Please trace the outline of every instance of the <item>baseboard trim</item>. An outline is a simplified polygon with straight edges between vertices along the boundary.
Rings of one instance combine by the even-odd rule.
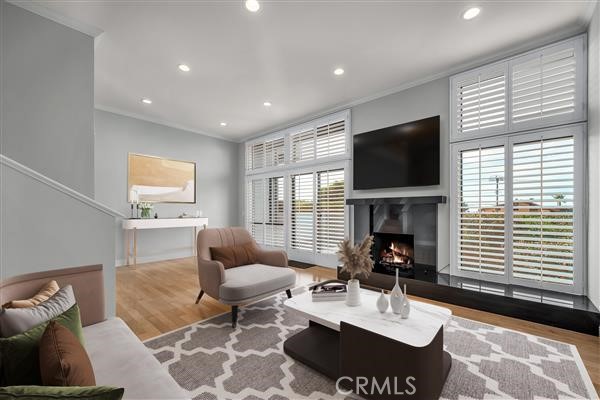
[[[146,256],[137,256],[137,264],[165,261],[170,260],[184,258],[194,257],[193,250],[183,251]],[[124,267],[131,266],[134,264],[127,265],[124,258],[115,260],[115,267]]]

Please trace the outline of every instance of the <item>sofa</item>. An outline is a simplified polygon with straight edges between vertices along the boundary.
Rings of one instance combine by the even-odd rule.
[[[125,388],[124,399],[184,399],[189,398],[169,374],[122,320],[116,317],[106,318],[104,292],[103,266],[99,265],[88,266],[33,273],[10,278],[0,281],[0,300],[3,304],[9,300],[30,298],[49,280],[56,280],[60,287],[71,284],[80,309],[86,350],[92,364],[97,384]]]

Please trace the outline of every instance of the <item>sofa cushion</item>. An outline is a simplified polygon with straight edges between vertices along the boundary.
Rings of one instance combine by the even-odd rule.
[[[291,287],[295,284],[296,276],[295,271],[289,268],[268,266],[261,264],[251,264],[225,270],[225,282],[219,287],[219,296],[221,301],[232,303],[241,302],[273,292]]]
[[[41,338],[39,344],[39,361],[42,383],[46,386],[96,386],[93,370],[88,356],[84,348],[75,335],[69,329],[54,321],[50,321]]]
[[[92,325],[83,328],[86,345],[86,349],[91,361],[97,384],[120,387],[125,388],[124,399],[182,399],[188,398],[166,370],[120,318],[112,318],[105,321]]]
[[[236,246],[214,247],[210,248],[212,259],[222,263],[225,269],[257,263],[257,256],[255,246],[251,243],[248,244]]]
[[[74,294],[71,285],[67,285],[61,289],[47,300],[33,307],[25,308],[12,308],[4,309],[0,315],[0,336],[7,338],[24,332],[40,324],[48,321],[56,317],[72,307],[76,303]]]
[[[10,301],[2,306],[4,308],[24,308],[33,307],[48,299],[59,291],[59,287],[57,282],[55,280],[51,280],[44,285],[34,296],[28,299],[22,300],[14,300]]]

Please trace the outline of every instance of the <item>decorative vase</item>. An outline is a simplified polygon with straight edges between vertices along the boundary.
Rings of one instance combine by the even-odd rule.
[[[149,218],[150,216],[150,210],[152,209],[146,208],[142,208],[141,215],[142,218]]]
[[[378,299],[376,305],[380,313],[384,313],[386,312],[389,305],[389,302],[386,297],[383,290],[382,289],[381,294]]]
[[[396,269],[396,282],[390,294],[390,303],[393,313],[397,314],[401,313],[404,301],[404,296],[402,291],[399,285],[399,280],[398,269]]]
[[[409,316],[411,307],[409,299],[407,295],[406,287],[406,283],[404,286],[404,298],[401,311],[401,318],[406,320]]]
[[[349,306],[357,306],[361,304],[360,293],[360,281],[357,279],[352,279],[347,282],[347,286],[346,305]]]

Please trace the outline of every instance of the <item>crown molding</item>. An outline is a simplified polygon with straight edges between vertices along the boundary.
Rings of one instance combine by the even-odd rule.
[[[27,0],[6,0],[7,2],[55,22],[73,29],[92,37],[95,39],[101,35],[104,31],[97,27],[79,20],[54,11],[46,7],[37,1]]]
[[[235,139],[230,138],[220,135],[206,132],[166,120],[152,117],[127,111],[117,108],[99,104],[95,104],[94,108],[97,110],[103,111],[152,123],[157,124],[192,133],[217,139],[235,143],[242,142]]]

